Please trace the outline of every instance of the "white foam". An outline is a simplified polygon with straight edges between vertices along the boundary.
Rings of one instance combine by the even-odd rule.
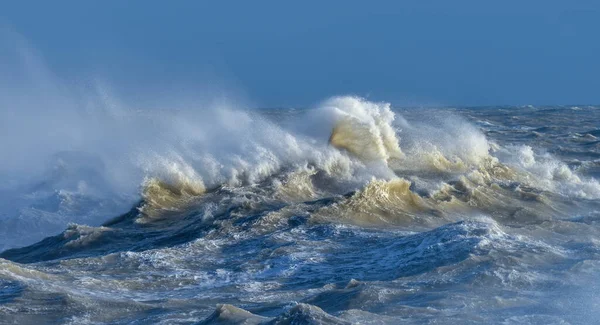
[[[497,155],[506,163],[512,167],[525,172],[520,180],[525,182],[533,186],[549,191],[559,193],[563,195],[588,199],[596,199],[600,198],[600,184],[595,178],[586,178],[578,175],[565,164],[550,154],[541,152],[536,154],[531,146],[523,145],[521,146],[507,146],[498,151]]]

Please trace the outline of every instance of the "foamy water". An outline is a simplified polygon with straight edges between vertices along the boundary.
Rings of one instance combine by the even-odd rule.
[[[230,103],[174,109],[134,110],[115,105],[98,104],[81,114],[80,102],[67,93],[57,110],[67,115],[55,125],[39,125],[22,116],[5,116],[6,124],[22,120],[21,146],[6,147],[12,159],[2,164],[2,208],[0,220],[0,288],[0,323],[50,323],[279,324],[387,324],[410,323],[590,324],[600,317],[597,295],[600,257],[600,208],[598,107],[401,108],[352,96],[332,97],[311,108],[247,110]],[[39,128],[54,135],[40,151],[28,152],[22,146],[34,147],[33,130]]]

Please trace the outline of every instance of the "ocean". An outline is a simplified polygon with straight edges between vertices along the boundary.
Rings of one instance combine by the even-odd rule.
[[[56,124],[19,124],[22,142],[30,130],[46,130],[44,138],[18,144],[11,153],[28,157],[1,176],[0,197],[0,324],[596,324],[600,316],[600,106],[545,106],[442,108],[401,107],[352,96],[332,97],[311,108],[243,109],[225,105],[204,110],[92,110],[58,116],[47,113]]]

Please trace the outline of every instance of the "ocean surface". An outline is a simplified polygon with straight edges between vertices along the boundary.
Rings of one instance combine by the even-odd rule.
[[[600,319],[600,106],[581,106],[445,108],[400,108],[351,96],[331,98],[312,108],[247,110],[221,106],[205,110],[153,110],[89,109],[77,114],[63,110],[39,117],[56,123],[3,121],[5,128],[17,125],[12,157],[27,157],[0,172],[0,324],[597,324]],[[30,139],[26,136],[35,130],[44,137]]]

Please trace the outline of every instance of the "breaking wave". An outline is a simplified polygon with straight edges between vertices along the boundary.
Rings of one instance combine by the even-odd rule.
[[[146,105],[122,102],[100,83],[75,86],[57,79],[29,49],[21,43],[1,49],[0,55],[16,52],[16,57],[3,58],[0,81],[0,323],[222,324],[485,323],[587,324],[598,319],[598,270],[600,266],[600,208],[598,107],[401,108],[355,96],[335,96],[307,109],[251,109],[232,99],[159,98]]]
[[[18,184],[32,184],[18,189],[6,189],[6,193],[40,201],[40,196],[54,196],[57,189],[75,199],[82,197],[97,201],[99,206],[110,206],[125,211],[134,203],[137,195],[143,202],[140,221],[145,222],[187,209],[200,195],[220,189],[263,185],[262,193],[287,202],[308,200],[356,192],[343,203],[338,217],[356,222],[406,222],[412,220],[431,219],[431,213],[441,218],[457,214],[502,211],[502,218],[516,214],[535,215],[536,205],[547,205],[541,210],[545,213],[563,208],[551,203],[549,198],[556,195],[592,199],[600,198],[600,185],[597,180],[579,175],[565,164],[546,153],[535,153],[530,146],[504,146],[489,141],[481,131],[456,115],[429,116],[425,119],[411,121],[391,110],[390,104],[371,102],[359,97],[332,97],[314,109],[305,111],[293,126],[287,127],[256,111],[237,110],[224,103],[205,112],[186,109],[160,110],[141,112],[112,107],[110,111],[92,110],[67,122],[79,125],[76,132],[63,134],[55,142],[54,154],[49,155],[57,164],[53,171]],[[56,211],[48,211],[62,216],[62,222],[102,222],[97,214],[115,213],[105,209],[87,218],[75,217],[82,212],[77,209],[68,212],[62,202]],[[8,214],[33,215],[22,207],[16,206]],[[66,109],[76,110],[77,101],[66,102]],[[5,164],[2,173],[9,174],[11,164]],[[81,139],[79,146],[72,143],[75,137]],[[81,128],[90,123],[90,130]],[[106,133],[107,128],[118,131]],[[108,150],[104,143],[112,143]]]
[[[338,148],[343,149],[364,160],[381,160],[398,159],[403,157],[393,124],[395,117],[388,103],[373,103],[357,97],[335,97],[323,103],[321,110],[331,111],[335,118],[335,122],[329,138],[329,143]]]
[[[594,300],[581,299],[582,292],[593,296],[598,287],[588,285],[597,279],[600,196],[596,118],[577,117],[584,129],[574,129],[564,120],[574,114],[596,114],[596,108],[553,110],[562,125],[545,125],[539,109],[509,110],[396,109],[389,104],[354,96],[334,96],[309,109],[249,110],[239,103],[223,100],[192,104],[187,103],[135,109],[117,100],[103,87],[75,90],[59,83],[32,56],[29,61],[32,78],[14,79],[10,93],[0,89],[0,122],[0,178],[0,319],[15,323],[121,323],[280,324],[303,323],[328,324],[369,323],[395,324],[404,320],[453,322],[458,313],[462,320],[495,323],[507,320],[507,311],[533,323],[559,323],[566,319],[585,322],[589,317],[572,311],[595,310]],[[579,309],[564,306],[563,301],[571,298],[580,300]],[[513,125],[514,115],[536,127]],[[514,306],[530,306],[515,312]]]

